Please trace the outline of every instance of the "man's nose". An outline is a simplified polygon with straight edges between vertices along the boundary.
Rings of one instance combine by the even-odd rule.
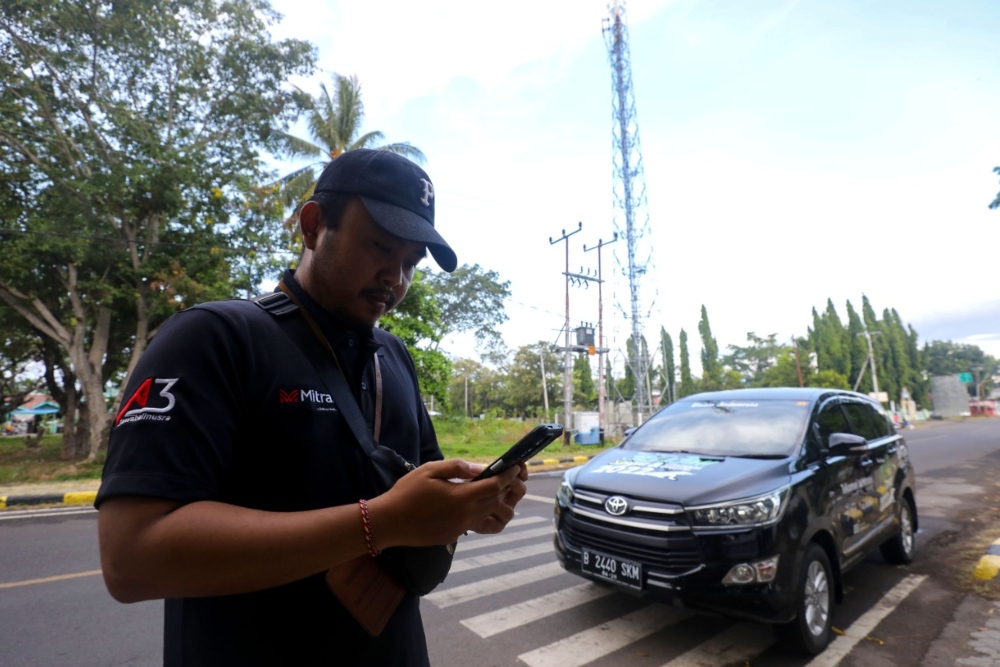
[[[384,265],[380,274],[380,278],[382,283],[390,287],[395,287],[399,285],[403,282],[405,272],[402,260],[391,260]]]

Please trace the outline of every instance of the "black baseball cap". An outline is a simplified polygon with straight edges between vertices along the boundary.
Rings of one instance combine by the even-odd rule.
[[[358,149],[344,152],[326,165],[317,182],[314,192],[318,194],[326,192],[357,195],[380,228],[401,239],[425,244],[439,266],[446,272],[452,272],[457,266],[456,254],[434,227],[434,188],[426,172],[412,161],[400,155],[385,150]]]

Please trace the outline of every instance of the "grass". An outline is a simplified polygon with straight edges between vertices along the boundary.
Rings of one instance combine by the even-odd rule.
[[[434,423],[441,449],[446,458],[458,458],[481,463],[490,463],[535,426],[536,422],[497,419],[478,420],[436,417]],[[568,445],[563,445],[563,439],[551,443],[537,458],[561,458],[582,455],[591,455],[603,451],[606,447],[580,445],[572,442]],[[608,441],[607,446],[614,444]]]
[[[79,461],[66,461],[61,459],[62,435],[44,435],[36,446],[27,446],[25,436],[0,436],[0,485],[8,485],[47,482],[95,479],[100,477],[104,460],[103,451],[98,457],[97,461],[90,463]]]
[[[28,447],[23,436],[0,436],[0,485],[7,485],[96,479],[100,478],[104,460],[104,451],[100,452],[95,463],[61,460],[61,435],[44,435],[36,447]],[[458,458],[481,463],[490,463],[535,426],[534,422],[495,419],[475,420],[460,418],[436,417],[434,423],[442,451],[446,458]],[[609,441],[606,446],[585,446],[574,443],[566,446],[561,439],[549,445],[538,458],[566,458],[582,455],[587,456],[595,454],[614,444]]]

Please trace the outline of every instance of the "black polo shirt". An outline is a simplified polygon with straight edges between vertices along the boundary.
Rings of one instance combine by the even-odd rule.
[[[370,496],[367,459],[332,400],[331,393],[309,359],[272,316],[250,301],[235,300],[198,305],[175,315],[163,325],[133,371],[112,429],[102,483],[95,505],[115,496],[148,496],[184,502],[211,500],[268,511],[300,511],[354,503]],[[351,665],[427,665],[427,652],[417,598],[408,594],[380,637],[371,639],[327,589],[322,574],[257,593],[165,601],[165,665],[340,665],[348,655]],[[381,442],[416,464],[442,458],[430,419],[421,400],[412,359],[400,339],[384,331],[353,328],[324,314],[287,273],[284,280],[316,317],[341,360],[369,424],[374,420],[374,378],[372,354],[379,354],[383,391]]]

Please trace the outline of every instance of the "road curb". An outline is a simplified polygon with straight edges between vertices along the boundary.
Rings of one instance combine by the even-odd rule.
[[[75,505],[84,504],[93,504],[96,498],[97,491],[80,491],[57,494],[22,495],[0,496],[0,510],[16,507],[57,504]]]
[[[586,455],[588,456],[578,455],[580,456],[569,457],[565,457],[557,459],[538,459],[529,461],[527,465],[529,466],[548,465],[557,465],[569,463],[585,463],[596,455]]]
[[[986,554],[979,559],[973,574],[974,578],[982,581],[994,579],[1000,571],[1000,539],[996,539],[987,550]]]

